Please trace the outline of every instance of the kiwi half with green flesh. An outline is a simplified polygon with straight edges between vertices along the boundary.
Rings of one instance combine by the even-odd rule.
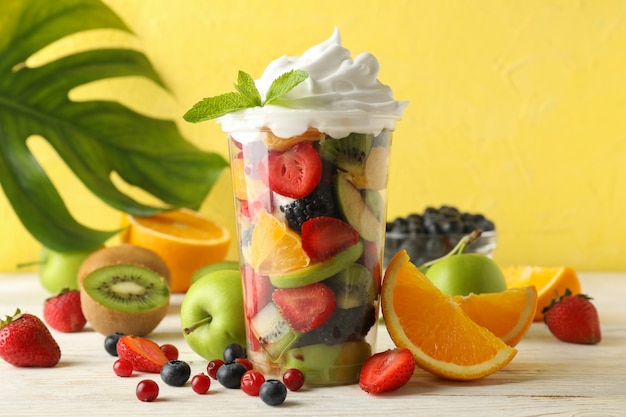
[[[258,339],[260,345],[267,353],[270,358],[274,361],[278,361],[286,351],[298,341],[300,333],[296,332],[282,316],[273,302],[270,302],[253,317],[250,322],[251,331]]]
[[[351,133],[349,136],[338,139],[328,138],[321,142],[319,152],[321,157],[337,166],[340,169],[355,174],[363,174],[365,167],[365,163],[369,154],[374,138],[372,134]]]
[[[363,252],[363,243],[360,239],[357,243],[328,259],[324,261],[313,263],[308,266],[289,273],[269,277],[273,286],[279,288],[290,288],[304,286],[318,282],[330,277],[336,274],[356,261],[360,257]]]
[[[117,245],[103,248],[93,253],[83,261],[78,272],[78,279],[79,287],[84,278],[92,272],[102,267],[112,265],[124,265],[128,264],[140,266],[152,270],[162,277],[169,283],[170,281],[170,271],[168,266],[162,258],[155,252],[147,248],[125,243]]]
[[[375,301],[377,297],[377,288],[370,271],[361,264],[354,263],[334,276],[324,281],[334,292],[337,305],[337,307],[344,309],[348,309],[361,306]]]
[[[102,267],[93,271],[83,278],[81,289],[81,305],[85,317],[95,331],[105,335],[117,332],[139,336],[147,335],[160,323],[167,313],[170,297],[169,287],[165,279],[150,269],[135,265],[111,265]]]
[[[376,242],[380,239],[383,229],[383,222],[377,217],[366,203],[364,198],[360,191],[343,175],[339,173],[335,179],[335,186],[336,198],[340,210],[343,216],[348,223],[357,230],[363,239]]]

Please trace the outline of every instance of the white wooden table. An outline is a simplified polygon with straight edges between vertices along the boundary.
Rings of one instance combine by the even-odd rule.
[[[226,389],[214,380],[208,395],[194,394],[189,385],[177,388],[164,385],[157,374],[138,374],[129,378],[116,377],[112,370],[113,359],[103,348],[104,337],[88,328],[81,333],[65,334],[52,331],[62,350],[61,362],[53,369],[16,368],[0,360],[0,416],[112,416],[116,415],[187,416],[364,416],[567,416],[586,417],[626,416],[626,274],[589,273],[580,275],[584,291],[593,297],[601,318],[603,340],[599,345],[589,346],[569,344],[557,341],[542,323],[535,323],[518,347],[519,353],[507,367],[488,377],[474,382],[452,382],[436,378],[421,370],[417,371],[409,384],[398,391],[375,397],[362,391],[357,385],[337,387],[311,388],[289,394],[285,403],[278,407],[270,407],[257,398],[248,396],[241,391]],[[42,304],[47,295],[33,274],[0,274],[0,316],[11,314],[18,308],[41,316]],[[180,349],[181,359],[189,361],[194,373],[205,371],[206,361],[198,356],[186,345],[180,330],[178,310],[183,295],[173,295],[171,312],[150,337],[159,343],[173,343]],[[161,386],[160,398],[154,403],[143,403],[135,398],[135,387],[141,378],[154,378]],[[385,329],[380,328],[378,351],[393,346]]]

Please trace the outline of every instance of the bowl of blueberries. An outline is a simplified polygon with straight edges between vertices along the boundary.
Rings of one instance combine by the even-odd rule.
[[[450,252],[464,236],[476,230],[482,231],[478,239],[466,247],[464,253],[480,253],[491,257],[497,243],[495,226],[494,222],[482,214],[462,211],[453,206],[443,205],[438,208],[428,206],[423,213],[412,213],[405,217],[400,217],[386,223],[386,234],[384,254],[384,266],[386,266],[397,252],[404,249],[410,258],[412,263],[418,266],[443,256]]]

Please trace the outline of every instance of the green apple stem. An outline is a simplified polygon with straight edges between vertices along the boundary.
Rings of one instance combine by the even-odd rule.
[[[210,315],[205,318],[194,323],[190,326],[183,329],[183,330],[185,334],[189,334],[191,333],[199,327],[204,326],[202,325],[210,324],[212,320],[212,316]]]
[[[482,229],[476,229],[468,234],[463,236],[454,248],[449,252],[445,255],[441,257],[427,262],[423,264],[418,268],[421,272],[425,273],[432,265],[444,259],[455,255],[462,254],[467,247],[476,241],[480,237],[482,233]]]

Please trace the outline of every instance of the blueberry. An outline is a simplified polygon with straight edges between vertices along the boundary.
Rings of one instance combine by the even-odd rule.
[[[118,356],[117,349],[117,343],[120,337],[124,335],[123,333],[116,332],[107,336],[104,341],[104,347],[107,352],[112,356]]]
[[[248,369],[242,364],[238,362],[233,362],[229,363],[225,363],[224,365],[220,366],[217,372],[217,379],[220,384],[227,388],[231,388],[233,389],[240,388],[241,380],[243,375]]]
[[[171,360],[166,363],[162,366],[160,373],[161,379],[167,384],[171,386],[183,386],[188,380],[191,374],[191,369],[189,365],[185,362],[180,360]]]
[[[269,405],[276,406],[281,404],[285,401],[287,394],[287,388],[281,381],[277,380],[266,380],[261,386],[259,394],[260,397],[263,402]]]
[[[234,343],[229,345],[224,349],[223,354],[223,358],[225,363],[229,363],[233,362],[238,358],[246,358],[247,356],[245,348],[237,343]]]

